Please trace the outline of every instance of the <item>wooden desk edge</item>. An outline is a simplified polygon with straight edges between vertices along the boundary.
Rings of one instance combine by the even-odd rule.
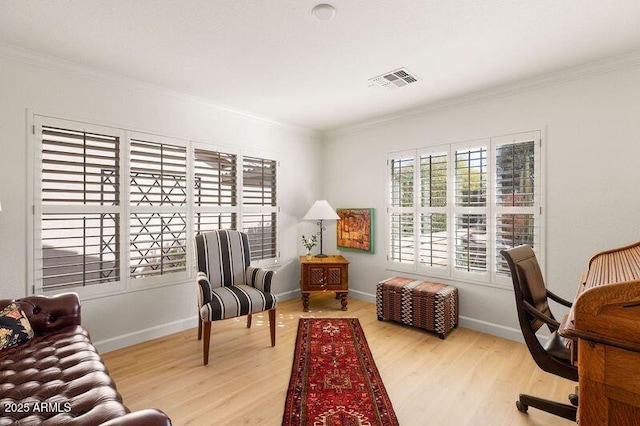
[[[608,345],[635,352],[640,352],[640,344],[611,338],[587,331],[579,330],[575,328],[572,322],[567,315],[561,323],[557,333],[563,337],[574,340],[581,339],[596,343]]]

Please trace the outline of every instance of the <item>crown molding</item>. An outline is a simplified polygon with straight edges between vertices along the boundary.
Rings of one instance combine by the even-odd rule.
[[[381,116],[350,125],[326,131],[322,134],[324,138],[352,133],[379,125],[412,117],[417,115],[462,107],[485,101],[509,96],[524,92],[561,84],[640,65],[640,51],[586,64],[542,75],[513,83],[502,85],[410,109]]]
[[[317,137],[321,134],[316,130],[276,120],[256,114],[244,111],[200,97],[124,76],[63,59],[4,43],[0,41],[0,58],[14,61],[67,74],[101,83],[107,83],[125,89],[158,96],[163,96],[196,103],[215,109],[223,113],[233,115],[259,123],[302,133]]]
[[[11,60],[72,75],[78,77],[152,95],[170,97],[176,99],[189,101],[255,122],[302,133],[307,135],[326,138],[355,132],[379,125],[408,118],[422,114],[467,106],[484,101],[569,82],[640,65],[640,51],[550,73],[524,80],[483,90],[406,110],[384,115],[335,129],[321,131],[295,125],[244,111],[200,97],[188,94],[124,76],[15,46],[0,42],[0,58]]]

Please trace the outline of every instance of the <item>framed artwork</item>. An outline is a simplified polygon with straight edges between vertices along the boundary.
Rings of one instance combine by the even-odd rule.
[[[365,252],[372,254],[374,251],[374,236],[373,232],[374,208],[338,208],[336,211],[340,218],[337,222],[336,230],[337,234],[337,243],[338,249]]]

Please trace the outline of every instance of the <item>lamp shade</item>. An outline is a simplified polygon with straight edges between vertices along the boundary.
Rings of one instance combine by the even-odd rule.
[[[337,220],[341,218],[338,215],[328,202],[325,200],[317,200],[312,206],[303,218],[303,220]]]

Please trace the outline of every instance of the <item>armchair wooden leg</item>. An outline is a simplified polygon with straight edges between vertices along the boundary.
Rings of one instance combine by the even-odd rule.
[[[270,310],[269,311],[270,332],[271,338],[271,346],[275,346],[276,340],[276,310],[275,308]]]
[[[197,337],[198,335],[198,340],[201,340],[202,338],[202,320],[198,314],[198,332]]]
[[[209,321],[205,321],[204,324],[204,330],[203,353],[203,359],[204,365],[208,365],[209,355],[210,338],[211,326],[211,322]]]
[[[249,328],[251,327],[252,321],[252,314],[248,314],[247,317],[247,322],[246,327]]]

